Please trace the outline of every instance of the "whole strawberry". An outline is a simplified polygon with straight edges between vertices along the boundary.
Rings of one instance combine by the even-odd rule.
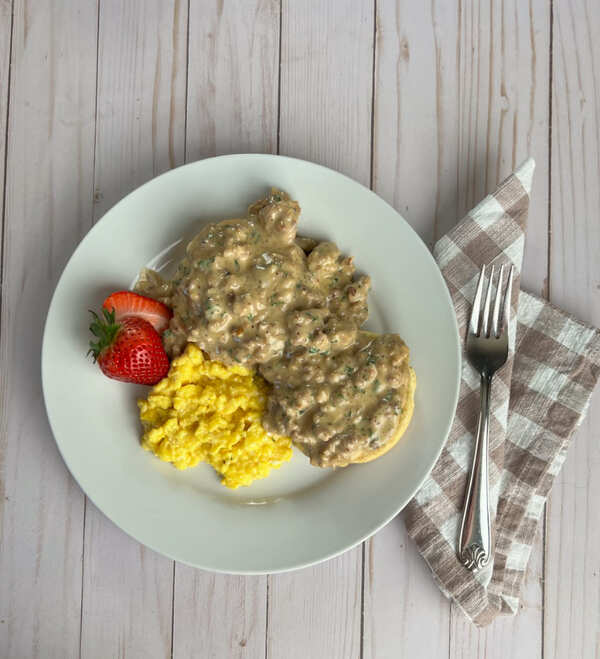
[[[94,361],[98,363],[103,373],[109,377],[120,381],[140,384],[153,385],[160,381],[169,371],[169,362],[158,333],[150,323],[142,318],[133,316],[126,316],[117,321],[115,319],[115,312],[102,309],[102,318],[92,311],[93,318],[90,329],[98,341],[90,341],[90,352],[94,357]]]

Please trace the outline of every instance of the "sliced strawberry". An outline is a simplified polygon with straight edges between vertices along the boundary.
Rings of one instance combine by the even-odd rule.
[[[126,316],[132,316],[141,318],[149,322],[157,332],[161,333],[168,327],[170,319],[173,314],[169,307],[162,303],[151,298],[129,291],[122,291],[114,293],[107,297],[103,304],[103,308],[109,311],[115,310],[115,319],[117,322]]]
[[[169,360],[164,350],[160,336],[149,322],[140,317],[126,316],[119,321],[115,320],[115,312],[102,309],[103,318],[92,312],[93,320],[89,328],[98,341],[90,341],[90,350],[104,374],[111,378],[122,381],[150,385],[157,384],[169,371]]]

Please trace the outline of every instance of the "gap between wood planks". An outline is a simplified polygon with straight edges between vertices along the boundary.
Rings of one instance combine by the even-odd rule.
[[[100,23],[100,0],[97,0],[96,7],[96,59],[95,82],[94,132],[93,141],[92,172],[92,202],[95,198],[96,168],[97,121],[98,109],[98,91],[99,69],[99,45]],[[83,623],[83,612],[85,573],[85,545],[86,531],[87,505],[88,499],[86,494],[84,493],[82,541],[81,570],[81,598],[80,613],[79,636],[79,655],[80,659],[82,655]],[[94,208],[92,203],[92,226],[94,223]]]
[[[7,174],[8,156],[8,135],[10,111],[12,60],[13,29],[14,23],[14,0],[12,0],[10,10],[10,21],[8,51],[8,71],[6,89],[6,100],[5,127],[3,138],[4,142],[3,167],[4,166],[2,186],[2,217],[0,227],[0,318],[2,313],[2,286],[4,282],[4,246],[6,207]]]
[[[545,285],[541,294],[546,300],[550,300],[551,272],[552,225],[552,135],[553,70],[553,40],[554,30],[553,26],[554,16],[554,0],[548,0],[549,4],[549,78],[548,101],[548,149],[547,153],[548,163],[548,176],[547,239],[547,269]],[[546,586],[546,553],[548,518],[548,500],[545,501],[543,510],[541,531],[542,537],[542,574],[541,593],[542,597],[541,604],[542,615],[541,646],[541,659],[545,658],[546,619],[545,612]]]

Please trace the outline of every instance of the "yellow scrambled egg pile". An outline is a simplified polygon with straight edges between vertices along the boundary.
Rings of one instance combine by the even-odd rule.
[[[171,462],[179,469],[191,468],[203,460],[213,466],[222,476],[222,483],[229,488],[250,485],[254,480],[266,477],[273,468],[278,468],[292,457],[291,439],[268,434],[260,423],[267,399],[265,382],[243,366],[225,366],[218,362],[206,360],[200,348],[189,343],[184,353],[172,362],[168,375],[151,390],[147,399],[138,401],[144,432],[141,443],[144,448],[153,452],[162,460]]]

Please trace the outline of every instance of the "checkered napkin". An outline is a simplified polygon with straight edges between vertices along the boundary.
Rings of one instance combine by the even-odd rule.
[[[434,255],[445,278],[455,306],[461,338],[465,336],[481,264],[513,264],[516,269],[512,300],[513,321],[509,328],[509,359],[495,377],[492,387],[490,434],[490,490],[494,553],[488,565],[475,575],[462,566],[456,556],[465,492],[472,459],[479,406],[479,376],[463,356],[462,379],[456,416],[444,450],[425,484],[406,509],[405,520],[409,535],[413,538],[445,595],[454,600],[474,623],[484,627],[500,613],[516,614],[522,582],[546,497],[554,479],[563,464],[572,435],[582,419],[600,372],[600,332],[582,323],[542,299],[518,290],[524,246],[524,233],[534,168],[534,161],[529,159],[434,247]]]

